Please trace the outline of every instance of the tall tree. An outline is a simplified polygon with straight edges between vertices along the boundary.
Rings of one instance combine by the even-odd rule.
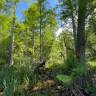
[[[77,64],[83,65],[83,67],[86,62],[85,58],[86,60],[85,56],[86,42],[86,34],[85,30],[86,24],[86,20],[88,16],[88,14],[87,14],[89,11],[90,7],[88,7],[88,4],[92,3],[88,1],[90,0],[87,1],[87,0],[80,1],[82,0],[74,0],[76,1],[72,0],[61,0],[64,2],[60,4],[63,6],[62,15],[63,15],[62,17],[64,21],[64,18],[67,18],[68,21],[68,18],[71,18],[72,22],[73,29],[74,43],[75,53]],[[84,85],[83,79],[81,76],[80,81],[79,83],[81,84],[81,86]]]
[[[42,51],[43,44],[42,40],[43,38],[42,25],[43,21],[42,23],[43,18],[42,18],[44,14],[43,12],[44,6],[44,2],[46,1],[42,0],[38,0],[39,8],[40,16],[40,20],[39,18],[40,22],[40,60],[41,62],[43,58],[42,57],[42,53],[43,49]]]
[[[16,19],[16,13],[17,3],[20,1],[18,0],[13,0],[15,1],[11,2],[13,6],[12,9],[13,7],[13,12],[12,16],[13,14],[12,19],[11,25],[12,23],[11,32],[11,42],[10,55],[9,61],[10,65],[13,65],[14,63],[14,35],[16,24],[15,25]]]
[[[30,34],[32,39],[32,42],[36,41],[35,42],[35,44],[34,48],[32,48],[32,52],[35,48],[34,57],[35,63],[38,63],[36,69],[37,70],[40,68],[38,67],[44,66],[47,61],[48,61],[51,50],[55,36],[56,26],[57,28],[57,22],[56,15],[53,9],[49,9],[49,7],[47,10],[46,6],[44,6],[44,5],[41,6],[40,3],[41,2],[35,2],[37,3],[33,3],[26,13],[26,22],[31,29],[30,29],[32,33]],[[42,10],[40,14],[40,8],[44,7],[44,9],[42,9]],[[32,44],[32,47],[33,47],[34,44]],[[46,3],[44,2],[43,2],[44,4]],[[37,61],[39,60],[40,62]],[[39,8],[39,12],[38,10]],[[32,53],[33,55],[33,52]]]
[[[59,4],[61,7],[61,13],[60,11],[61,15],[61,19],[65,21],[66,23],[70,17],[71,21],[72,21],[72,28],[74,40],[75,47],[74,45],[74,50],[76,53],[76,41],[77,27],[77,23],[76,25],[77,21],[77,18],[76,20],[77,14],[77,9],[78,3],[77,5],[77,0],[59,0]]]
[[[85,36],[86,38],[85,30],[86,22],[84,22],[88,19],[87,17],[92,14],[93,11],[95,7],[93,3],[94,1],[95,0],[89,1],[91,0],[86,1],[86,0],[82,2],[83,1],[77,0],[60,0],[60,4],[62,9],[61,12],[62,12],[61,16],[63,20],[69,20],[67,19],[71,18],[72,22],[73,31],[74,41],[75,54],[77,59],[79,62],[84,61],[83,58],[84,60],[83,56],[86,57],[84,56],[85,52],[84,49],[85,51],[85,42],[86,44]],[[86,6],[83,4],[86,3]],[[82,61],[80,58],[82,57]],[[82,56],[79,56],[81,55],[82,53]],[[80,51],[82,50],[83,52]]]
[[[85,61],[85,48],[86,44],[85,46],[86,42],[85,37],[86,39],[85,32],[85,22],[86,18],[87,6],[87,2],[89,1],[83,0],[84,1],[79,0],[78,3],[78,23],[77,34],[76,47],[76,57],[78,61],[78,63],[82,63],[81,64],[83,63],[84,65]],[[86,5],[85,6],[85,4],[86,4]]]

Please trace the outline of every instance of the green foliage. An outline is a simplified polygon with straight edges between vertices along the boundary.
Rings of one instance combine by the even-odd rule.
[[[72,82],[72,78],[70,76],[64,75],[57,75],[56,77],[60,82],[61,80],[65,87],[67,84],[67,86],[71,84]]]
[[[86,67],[83,65],[77,65],[75,69],[74,67],[72,70],[71,76],[72,75],[74,79],[77,79],[78,78],[87,72]]]
[[[75,45],[73,35],[73,33],[69,31],[64,29],[64,31],[57,37],[56,38],[58,23],[55,8],[51,8],[48,4],[48,0],[37,0],[31,4],[27,10],[25,11],[24,9],[24,14],[25,16],[23,21],[18,21],[16,16],[15,16],[18,10],[14,8],[16,7],[17,8],[20,1],[23,2],[27,1],[25,0],[0,0],[0,89],[3,89],[4,96],[30,96],[31,94],[32,93],[32,96],[49,96],[49,92],[50,93],[50,95],[52,90],[53,92],[52,93],[56,93],[56,95],[51,95],[56,96],[57,96],[56,90],[56,85],[54,89],[53,87],[55,86],[49,86],[50,84],[46,87],[48,87],[47,89],[45,88],[46,80],[55,79],[52,81],[58,81],[63,84],[63,85],[65,89],[69,87],[84,74],[85,76],[88,71],[92,71],[92,72],[96,70],[96,63],[95,59],[96,55],[96,18],[94,9],[95,5],[95,0],[88,0],[89,5],[90,5],[87,10],[91,10],[87,12],[88,16],[90,12],[90,14],[88,24],[89,24],[86,28],[86,43],[87,41],[86,52],[87,61],[89,64],[90,68],[87,69],[87,65],[83,64],[78,64],[75,55]],[[78,6],[79,4],[81,9],[80,11],[82,16],[82,11],[84,11],[85,3],[82,3],[86,1],[86,0],[78,2],[78,0],[64,0],[60,2],[62,9],[60,12],[61,16],[60,16],[65,24],[69,18],[71,18],[68,22],[72,19],[72,15],[74,15],[74,19],[76,19],[76,25],[78,21],[77,17],[78,13]],[[11,66],[9,65],[11,49],[12,41],[12,31],[14,34],[13,55],[14,65]],[[39,88],[41,91],[36,93],[32,91],[34,87],[38,89],[36,85],[37,85],[38,82],[43,82],[44,80],[44,90]],[[89,92],[92,92],[92,96],[95,96],[95,89],[92,85],[90,88],[90,83],[88,87]],[[40,63],[42,65],[40,61],[40,55],[42,55],[42,60],[45,65],[42,67],[38,68],[37,67]],[[40,52],[40,45],[42,45],[42,54]],[[34,73],[35,67],[38,72]],[[13,11],[17,11],[15,12],[13,14]],[[29,0],[30,4],[31,0]],[[41,13],[40,11],[41,8]],[[71,26],[70,24],[69,27]]]
[[[4,96],[13,96],[14,93],[14,90],[16,86],[17,80],[13,77],[13,74],[11,74],[9,71],[8,74],[7,74],[8,76],[6,76],[6,79],[3,81],[3,84],[4,84]],[[12,77],[10,77],[10,73]],[[9,77],[8,76],[9,76]],[[10,78],[9,77],[10,77]]]
[[[3,7],[4,9],[5,0],[0,0],[0,11]]]
[[[33,4],[32,4],[30,8],[29,7],[28,11],[25,12],[26,18],[27,23],[32,27],[34,27],[32,28],[36,27],[39,22],[40,14],[38,10],[39,7],[37,3]],[[31,22],[32,19],[33,22]]]
[[[11,24],[10,25],[10,20],[9,19],[6,15],[2,14],[1,16],[0,14],[0,23],[1,21],[0,25],[2,29],[1,28],[2,32],[4,30],[8,30],[9,29]]]
[[[4,96],[13,96],[14,88],[15,88],[17,84],[17,80],[15,72],[15,69],[12,67],[10,67],[6,66],[8,67],[3,67],[1,70],[0,74],[0,78],[2,78],[0,81],[0,87],[3,88],[4,88]]]
[[[89,91],[91,94],[91,96],[96,96],[96,87],[91,87],[90,86]]]

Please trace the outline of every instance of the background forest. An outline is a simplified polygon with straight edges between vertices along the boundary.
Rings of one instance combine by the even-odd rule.
[[[50,0],[0,0],[0,96],[96,96],[96,0],[55,0],[51,1],[56,3],[56,6],[52,7],[51,5]],[[17,17],[18,11],[18,6],[21,2],[25,2],[30,5],[27,9],[22,11],[23,17],[21,18]]]

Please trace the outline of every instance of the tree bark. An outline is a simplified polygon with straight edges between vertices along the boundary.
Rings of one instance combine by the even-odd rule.
[[[33,32],[32,37],[32,62],[33,64],[35,60],[33,59],[35,59],[34,55],[35,57],[35,33],[34,29],[32,30],[31,28],[32,34]]]
[[[14,4],[14,7],[13,12],[14,10],[12,23],[11,34],[11,42],[10,55],[10,62],[9,60],[10,65],[13,65],[14,63],[14,58],[13,60],[14,56],[13,57],[14,53],[14,36],[15,26],[15,22],[16,16],[15,18],[16,14],[16,4]]]
[[[85,29],[85,25],[86,13],[86,9],[87,1],[86,0],[80,1],[82,0],[79,0],[79,4],[78,15],[78,23],[77,34],[76,38],[77,36],[76,40],[77,38],[76,43],[76,56],[78,63],[85,63],[85,46],[86,42]]]
[[[76,30],[76,26],[75,22],[74,13],[72,11],[72,19],[73,31],[74,43],[75,47],[74,45],[74,50],[76,53],[76,39],[77,41],[76,37],[77,33]]]
[[[42,0],[40,0],[40,61],[42,61]]]
[[[74,51],[76,54],[76,39],[77,41],[76,37],[77,38],[76,34],[77,36],[77,30],[75,20],[75,15],[76,15],[78,14],[74,14],[76,10],[74,10],[74,6],[73,5],[72,0],[70,0],[71,8],[70,7],[71,11],[71,15],[72,23],[73,31],[74,43],[75,47],[74,45]]]
[[[79,4],[78,7],[78,23],[77,34],[76,38],[77,36],[76,41],[76,54],[77,64],[80,64],[84,66],[86,64],[85,51],[86,43],[85,28],[86,14],[86,9],[87,5],[86,7],[87,3],[87,0],[82,0],[84,1],[79,0],[78,3]],[[81,75],[78,81],[79,85],[82,87],[86,86],[85,85],[85,74],[82,74],[82,77]]]

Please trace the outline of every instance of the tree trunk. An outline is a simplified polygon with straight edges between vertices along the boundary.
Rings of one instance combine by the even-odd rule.
[[[73,31],[74,43],[75,47],[74,45],[74,52],[76,52],[76,33],[77,35],[76,28],[75,19],[72,11],[72,19]]]
[[[13,11],[14,10],[12,23],[11,34],[11,42],[10,55],[10,60],[9,58],[10,62],[9,60],[10,65],[13,65],[14,63],[14,59],[13,61],[14,55],[13,57],[14,53],[14,36],[15,26],[15,22],[16,16],[15,18],[16,14],[16,5],[15,3],[14,7]]]
[[[85,26],[86,14],[86,10],[87,0],[82,0],[84,1],[79,0],[78,4],[79,4],[78,8],[79,6],[78,13],[78,23],[77,34],[76,38],[77,36],[76,40],[77,38],[76,43],[76,54],[77,64],[83,64],[83,67],[85,63],[86,65],[85,54],[85,47],[86,41],[85,30]],[[83,73],[81,77],[80,75],[80,80],[79,78],[78,82],[81,87],[84,87],[85,83],[85,76]]]
[[[85,19],[86,13],[86,5],[87,1],[86,0],[80,1],[82,0],[79,0],[79,4],[78,15],[78,23],[77,34],[76,38],[77,36],[76,45],[76,56],[78,63],[85,63],[85,47],[86,41],[85,38],[86,40],[85,33],[85,21],[86,17]]]
[[[34,64],[34,59],[35,59],[34,55],[35,49],[35,33],[33,29],[33,49],[32,47],[33,51],[32,50],[33,61],[32,61]]]
[[[42,0],[40,0],[40,61],[42,61]]]
[[[13,57],[14,47],[14,32],[12,32],[12,38],[11,43],[10,56],[10,65],[13,65],[14,63]],[[13,30],[12,29],[12,31],[13,31]]]

